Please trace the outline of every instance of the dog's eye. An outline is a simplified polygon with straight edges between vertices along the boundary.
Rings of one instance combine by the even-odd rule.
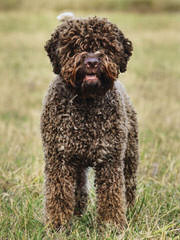
[[[96,55],[100,55],[102,53],[100,51],[96,51],[95,54]]]
[[[98,58],[102,58],[104,55],[104,53],[100,51],[96,51],[98,52],[95,52],[96,57]]]
[[[72,51],[69,53],[69,57],[73,57],[74,55],[74,51]]]

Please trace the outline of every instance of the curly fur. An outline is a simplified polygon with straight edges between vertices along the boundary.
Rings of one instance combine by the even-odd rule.
[[[93,167],[95,171],[95,183],[97,195],[97,219],[99,223],[111,223],[122,228],[127,224],[126,213],[127,206],[133,205],[135,200],[136,182],[136,174],[138,158],[138,135],[136,114],[125,91],[120,82],[115,81],[119,73],[126,71],[127,63],[132,53],[132,44],[115,25],[109,22],[105,19],[95,17],[86,19],[74,19],[63,22],[55,31],[47,42],[45,48],[51,61],[54,71],[57,75],[53,82],[51,83],[47,94],[44,101],[41,119],[41,131],[44,149],[45,159],[45,197],[46,221],[51,224],[57,229],[70,221],[73,215],[81,215],[87,207],[87,201],[86,174],[88,167]],[[89,72],[84,62],[89,53],[95,53],[100,62],[96,71],[98,78],[99,90],[93,95],[88,93],[88,89],[85,93],[82,88],[85,74],[81,77],[82,71]]]

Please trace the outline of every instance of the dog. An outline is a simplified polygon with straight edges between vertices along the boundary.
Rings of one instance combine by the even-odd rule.
[[[89,167],[93,167],[95,174],[95,183],[97,199],[97,222],[104,225],[111,224],[121,229],[127,225],[126,213],[127,207],[134,206],[136,191],[136,175],[138,163],[138,127],[136,113],[122,84],[117,79],[119,74],[125,72],[133,49],[131,41],[127,39],[118,27],[104,18],[92,17],[85,19],[80,19],[66,16],[59,25],[46,43],[45,48],[53,67],[56,77],[51,83],[44,100],[41,118],[41,133],[45,158],[45,209],[46,223],[52,225],[54,229],[59,229],[70,222],[73,215],[82,216],[87,206],[88,195],[87,190],[87,171]]]

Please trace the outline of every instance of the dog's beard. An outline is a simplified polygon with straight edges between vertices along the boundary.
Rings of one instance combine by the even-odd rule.
[[[114,83],[114,79],[111,78],[104,72],[90,73],[90,74],[85,71],[83,70],[85,69],[80,69],[78,70],[75,79],[75,84],[78,94],[82,96],[84,98],[89,98],[98,96],[102,96],[106,94],[106,92],[110,89],[112,89]]]

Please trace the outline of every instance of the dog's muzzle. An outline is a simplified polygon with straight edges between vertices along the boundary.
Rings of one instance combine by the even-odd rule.
[[[115,78],[116,73],[117,73],[116,69],[112,65],[110,61],[106,55],[100,52],[90,53],[84,52],[76,56],[75,60],[74,71],[73,69],[72,79],[73,79],[71,83],[77,90],[78,94],[82,96],[84,98],[89,98],[97,96],[104,95],[108,90],[112,88]],[[112,69],[113,71],[114,69],[115,75],[111,74]]]

